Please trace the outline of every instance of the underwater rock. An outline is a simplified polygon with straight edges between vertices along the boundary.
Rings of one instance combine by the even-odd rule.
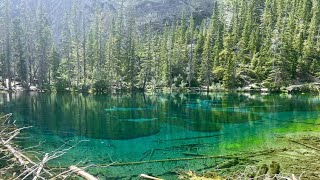
[[[249,166],[249,167],[245,169],[244,177],[246,178],[250,178],[251,179],[255,177],[256,168],[255,167]]]
[[[212,179],[216,179],[220,177],[219,176],[217,173],[213,172],[207,172],[205,173],[204,173],[203,177]]]
[[[274,177],[276,175],[280,173],[280,164],[274,161],[272,161],[272,162],[269,169],[268,174],[270,177]]]
[[[267,174],[269,169],[267,165],[266,164],[262,164],[259,168],[255,176],[257,180],[263,180],[264,179],[264,175],[266,175]]]
[[[29,91],[37,91],[39,89],[35,86],[30,86],[29,89]]]
[[[261,84],[255,83],[254,84],[250,84],[247,86],[240,89],[240,91],[247,92],[260,92],[262,87]]]

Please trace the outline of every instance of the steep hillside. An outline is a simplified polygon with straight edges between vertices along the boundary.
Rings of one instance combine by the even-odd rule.
[[[193,12],[196,18],[202,18],[210,16],[212,11],[213,4],[213,0],[192,0],[194,1],[188,0],[127,0],[126,7],[131,10],[128,11],[138,18],[138,22],[142,24],[150,21],[156,23],[161,23],[166,20],[172,20],[180,16],[184,9],[188,15],[191,12]]]
[[[213,0],[124,0],[124,11],[126,16],[135,17],[137,24],[141,26],[147,23],[151,22],[155,28],[162,28],[164,21],[173,21],[179,18],[184,9],[186,14],[193,12],[196,22],[211,15],[213,6]],[[77,1],[71,0],[48,0],[44,1],[34,0],[13,0],[11,3],[13,16],[20,13],[17,7],[20,3],[24,4],[26,11],[33,12],[36,16],[36,11],[40,3],[45,7],[56,39],[59,39],[64,17],[67,13],[72,13],[73,4],[76,3],[79,9],[84,12],[88,20],[93,19],[93,13],[96,7],[102,8],[106,25],[111,22],[112,17],[116,16],[121,6],[121,0],[81,0]]]

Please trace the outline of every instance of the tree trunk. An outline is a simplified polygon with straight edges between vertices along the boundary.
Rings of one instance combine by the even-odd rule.
[[[6,68],[7,78],[9,82],[8,87],[5,88],[8,88],[10,92],[12,90],[11,81],[11,53],[10,36],[10,25],[9,6],[9,2],[10,1],[6,0],[5,9],[6,7],[5,13],[6,13],[5,17],[6,25],[6,64]]]
[[[191,32],[191,48],[190,53],[189,68],[189,78],[188,76],[189,80],[188,78],[189,82],[189,90],[191,87],[191,83],[193,76],[192,78],[193,74],[193,66],[192,68],[193,64],[193,32]]]
[[[83,73],[84,77],[84,86],[82,87],[86,87],[86,82],[87,78],[86,67],[87,62],[86,61],[86,31],[85,16],[85,12],[83,12],[83,67],[84,73],[83,71],[84,75]]]

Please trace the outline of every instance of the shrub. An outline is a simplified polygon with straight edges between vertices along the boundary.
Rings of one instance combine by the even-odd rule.
[[[320,87],[313,84],[305,84],[300,88],[300,92],[305,93],[319,93],[320,91]]]
[[[187,83],[182,80],[179,86],[179,91],[182,92],[186,92],[187,90]]]
[[[105,80],[100,80],[96,81],[93,85],[93,87],[95,92],[101,92],[99,93],[109,91],[110,87],[109,83]]]
[[[218,82],[222,81],[224,76],[225,70],[223,67],[219,66],[220,67],[217,67],[213,70],[214,80]]]
[[[65,79],[58,79],[55,83],[55,90],[58,92],[62,92],[67,91],[68,85],[68,81]]]

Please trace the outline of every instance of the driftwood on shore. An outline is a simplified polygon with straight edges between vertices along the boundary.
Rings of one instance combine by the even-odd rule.
[[[45,165],[50,161],[56,159],[64,155],[82,141],[78,142],[72,146],[71,146],[63,150],[67,143],[64,144],[56,150],[49,153],[45,153],[42,158],[37,157],[40,153],[33,155],[29,156],[13,143],[13,140],[19,136],[22,130],[28,129],[29,127],[16,128],[15,121],[10,122],[11,115],[13,114],[10,114],[0,117],[0,151],[2,155],[1,159],[7,161],[7,166],[0,169],[0,179],[30,179],[34,180],[41,179],[65,179],[73,173],[84,177],[84,171],[76,171],[73,167],[71,172],[62,168],[60,168],[61,173],[54,171]],[[92,176],[87,173],[87,177]],[[97,180],[92,178],[87,180]]]

